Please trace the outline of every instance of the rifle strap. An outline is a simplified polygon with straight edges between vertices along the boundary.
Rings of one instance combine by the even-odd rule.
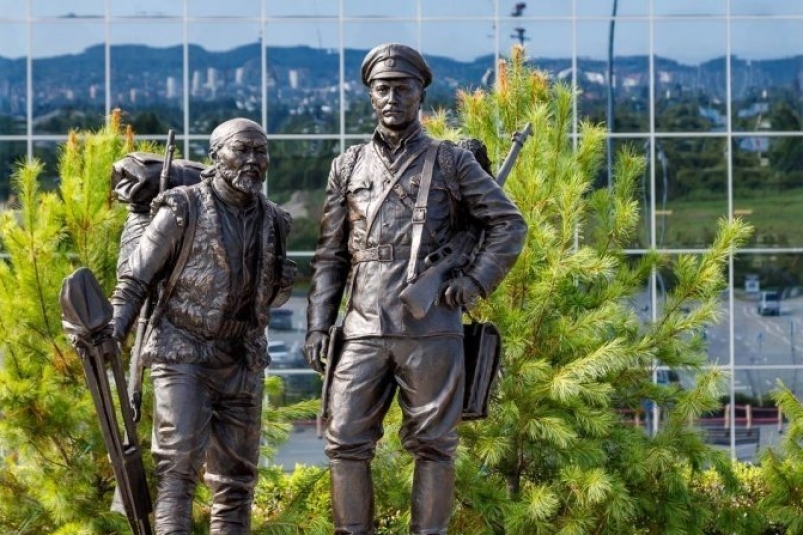
[[[170,276],[159,295],[158,303],[151,317],[149,324],[149,331],[158,323],[166,309],[167,303],[178,280],[186,264],[193,245],[197,221],[197,210],[194,197],[187,188],[174,188],[174,191],[179,192],[184,196],[187,202],[188,210],[185,230],[183,234],[181,248],[175,264],[172,269]],[[149,333],[142,340],[147,340]]]
[[[441,142],[438,140],[433,140],[429,147],[425,156],[425,160],[418,192],[415,204],[413,208],[411,246],[410,254],[407,271],[407,281],[409,285],[416,277],[416,267],[418,255],[421,245],[422,236],[427,217],[427,209],[428,197],[431,185],[437,153]]]

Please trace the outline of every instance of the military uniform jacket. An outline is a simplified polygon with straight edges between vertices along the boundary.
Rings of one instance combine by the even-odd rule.
[[[424,165],[426,149],[434,141],[416,126],[402,144],[403,149],[394,159],[378,133],[366,144],[352,147],[333,161],[329,174],[319,240],[313,262],[313,277],[309,296],[308,331],[325,331],[335,322],[342,297],[346,295],[346,311],[343,327],[344,337],[462,335],[462,311],[435,304],[423,319],[417,320],[406,310],[398,296],[406,285],[412,235],[412,206],[415,202]],[[427,217],[418,258],[417,274],[424,268],[421,259],[449,241],[460,229],[459,223],[468,218],[480,223],[485,232],[485,239],[472,264],[464,272],[476,281],[486,297],[498,285],[514,263],[521,250],[527,230],[522,215],[490,175],[484,172],[470,152],[444,141],[439,148],[428,200]],[[383,190],[395,187],[396,191],[390,191],[383,200]],[[403,170],[404,164],[409,158],[412,162]]]

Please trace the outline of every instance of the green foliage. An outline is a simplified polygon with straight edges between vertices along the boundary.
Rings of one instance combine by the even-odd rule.
[[[38,180],[44,168],[38,161],[28,162],[17,169],[13,181],[19,197],[20,210],[3,214],[0,230],[8,260],[0,264],[0,331],[3,361],[0,371],[0,449],[3,453],[0,469],[0,531],[7,533],[114,533],[125,525],[124,518],[107,512],[113,489],[113,480],[79,359],[62,334],[58,294],[64,277],[83,264],[92,269],[107,290],[113,283],[116,250],[125,210],[111,202],[109,180],[111,163],[132,148],[131,139],[122,135],[118,115],[113,116],[106,127],[82,137],[73,132],[60,155],[61,192],[41,192]]]
[[[564,85],[548,83],[544,75],[525,66],[521,50],[515,50],[511,62],[500,64],[498,84],[492,91],[461,95],[456,126],[443,113],[428,121],[429,130],[444,138],[476,137],[485,143],[492,158],[499,163],[509,147],[509,134],[531,121],[534,135],[524,147],[505,187],[528,221],[529,235],[520,259],[499,289],[476,310],[480,317],[493,320],[503,332],[505,344],[503,365],[489,420],[463,425],[461,463],[473,463],[484,479],[467,485],[462,480],[454,524],[475,526],[475,533],[543,534],[702,533],[710,518],[709,504],[688,486],[688,478],[713,465],[731,490],[738,486],[726,458],[705,443],[688,422],[718,405],[722,372],[703,372],[704,357],[696,331],[719,318],[718,294],[727,286],[724,271],[731,255],[748,237],[751,229],[739,221],[721,222],[717,236],[703,255],[679,255],[672,261],[651,252],[634,261],[623,254],[638,228],[637,186],[644,169],[644,160],[627,147],[616,154],[614,180],[609,188],[592,189],[605,149],[605,130],[597,125],[581,122],[577,139],[572,139],[572,91]],[[671,271],[675,283],[653,323],[642,324],[632,303],[658,270]],[[660,404],[666,417],[655,437],[623,420],[622,410],[638,411],[645,398]],[[655,363],[695,375],[695,384],[689,389],[653,384],[651,370]],[[476,491],[495,498],[495,506],[480,515]],[[471,471],[461,471],[461,477],[471,477]]]
[[[41,182],[45,167],[38,161],[23,162],[13,176],[20,209],[1,215],[0,233],[7,260],[0,263],[0,533],[27,535],[123,534],[131,532],[125,517],[109,510],[115,483],[80,359],[62,333],[59,293],[63,279],[81,265],[91,268],[108,295],[114,286],[120,234],[126,214],[125,208],[112,200],[110,184],[111,163],[133,150],[161,153],[161,149],[145,142],[134,144],[132,130],[121,125],[119,112],[114,113],[105,127],[86,133],[72,132],[59,153],[60,189],[53,192],[42,191]],[[298,504],[317,505],[307,497],[325,472],[305,468],[288,477],[275,469],[264,468],[258,494],[258,505],[269,503],[267,497],[279,487],[282,496],[271,513],[258,518],[259,533],[298,533],[288,527],[296,524]],[[265,459],[273,457],[278,443],[287,439],[293,420],[313,418],[318,402],[308,401],[285,407],[265,406],[263,431]],[[147,469],[152,463],[149,454],[151,404],[150,385],[146,380],[142,422],[139,429]],[[210,492],[201,485],[195,500],[196,533],[208,532]],[[324,533],[327,515],[319,515],[320,519],[297,525],[311,528],[307,533]],[[278,396],[284,386],[278,377],[266,380],[266,394]]]

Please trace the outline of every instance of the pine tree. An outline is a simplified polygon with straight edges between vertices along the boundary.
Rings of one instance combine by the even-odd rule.
[[[51,193],[40,190],[38,179],[44,166],[34,159],[19,166],[14,177],[20,209],[1,215],[0,234],[7,261],[0,261],[0,532],[22,535],[130,534],[126,517],[109,511],[115,483],[80,359],[62,332],[59,293],[63,279],[81,265],[91,268],[108,296],[114,287],[120,234],[127,214],[124,206],[113,201],[110,180],[111,164],[132,150],[162,153],[153,143],[134,142],[132,130],[120,124],[121,113],[115,111],[104,128],[93,132],[72,132],[60,152],[59,163],[60,189]],[[255,525],[266,533],[283,533],[298,520],[298,508],[312,482],[326,474],[303,468],[295,475],[285,475],[275,468],[262,468],[259,505],[269,502],[277,487],[288,497],[259,512]],[[292,421],[312,417],[318,404],[308,401],[288,407],[266,406],[263,418],[264,457],[271,458],[278,444],[287,439]],[[146,379],[142,422],[138,426],[146,467],[150,467],[150,406],[149,383]],[[195,533],[208,533],[210,495],[201,485],[195,501]],[[278,377],[266,379],[266,392],[277,397],[283,385]],[[326,524],[324,515],[309,525]]]
[[[609,188],[591,189],[605,150],[605,129],[599,125],[580,122],[576,139],[572,137],[572,90],[526,65],[521,48],[515,48],[510,61],[500,62],[498,80],[493,90],[461,93],[456,118],[442,112],[427,122],[427,129],[439,138],[479,138],[497,163],[510,147],[509,135],[529,120],[535,134],[525,145],[505,187],[526,218],[530,230],[522,256],[499,289],[474,312],[477,317],[494,321],[504,334],[503,366],[487,421],[462,425],[458,502],[452,528],[457,534],[561,534],[700,533],[712,522],[706,500],[689,485],[690,478],[707,467],[715,466],[733,489],[735,484],[726,457],[705,443],[700,433],[688,424],[701,414],[718,406],[723,374],[717,370],[706,372],[701,327],[719,318],[718,296],[726,286],[725,272],[731,254],[749,236],[750,228],[739,220],[721,222],[716,238],[704,254],[669,257],[650,252],[637,259],[624,254],[638,227],[637,183],[646,163],[633,150],[623,149],[615,157],[614,179]],[[660,271],[674,280],[654,321],[640,322],[632,301]],[[643,400],[652,400],[662,408],[665,419],[654,437],[625,419],[622,412],[639,410]],[[652,370],[656,364],[694,375],[694,385],[685,391],[677,384],[654,384]]]
[[[110,193],[110,164],[133,148],[132,135],[121,135],[120,115],[116,112],[103,130],[83,136],[72,132],[59,157],[60,191],[46,192],[39,190],[38,179],[44,168],[35,160],[18,167],[13,180],[19,196],[20,209],[3,215],[0,231],[8,260],[0,264],[0,337],[3,361],[0,376],[0,532],[21,534],[114,533],[127,528],[124,517],[108,512],[114,484],[90,396],[87,391],[81,361],[63,335],[60,317],[59,292],[63,278],[79,266],[90,267],[108,292],[113,285],[117,246],[126,211],[112,201]]]

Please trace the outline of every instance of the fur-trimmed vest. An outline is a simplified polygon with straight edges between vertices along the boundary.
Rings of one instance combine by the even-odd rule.
[[[154,212],[161,206],[168,206],[174,213],[180,226],[186,226],[188,212],[187,199],[195,203],[196,221],[193,243],[186,261],[166,304],[164,313],[151,328],[143,349],[143,362],[207,363],[215,359],[215,352],[242,352],[251,369],[263,368],[269,364],[265,331],[269,321],[271,305],[277,306],[288,297],[280,293],[278,275],[282,260],[277,255],[277,226],[274,218],[284,218],[283,224],[289,224],[289,214],[267,199],[260,196],[262,220],[258,241],[261,249],[255,277],[255,307],[250,321],[232,336],[231,322],[224,317],[225,311],[233,308],[229,302],[232,297],[229,292],[231,267],[223,237],[219,213],[209,183],[202,183],[184,188],[188,196],[174,190],[168,190],[154,201]]]

